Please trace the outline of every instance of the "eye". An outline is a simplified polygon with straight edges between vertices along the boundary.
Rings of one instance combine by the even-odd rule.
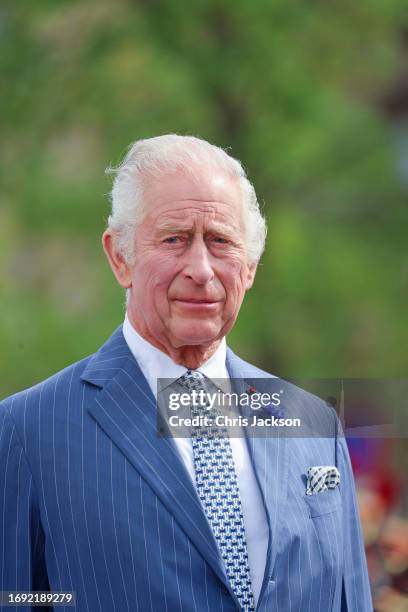
[[[218,244],[228,244],[229,241],[227,239],[220,236],[215,236],[211,239]]]
[[[167,238],[165,238],[163,242],[167,243],[168,244],[175,244],[182,239],[178,236],[171,236]]]

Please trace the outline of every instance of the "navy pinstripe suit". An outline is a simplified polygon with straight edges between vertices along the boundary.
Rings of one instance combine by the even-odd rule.
[[[240,608],[228,584],[212,534],[191,481],[171,441],[156,436],[155,402],[149,387],[128,348],[120,327],[96,354],[65,369],[39,385],[5,400],[0,406],[0,590],[76,590],[77,610],[84,612],[106,611],[229,612]],[[258,607],[260,611],[367,612],[372,609],[366,565],[355,499],[354,485],[347,449],[342,436],[322,438],[248,438],[250,454],[266,507],[270,530],[266,569]],[[305,497],[305,475],[309,465],[337,465],[342,479],[339,488]],[[314,412],[330,419],[333,430],[337,427],[335,418],[320,401],[298,389],[290,391],[292,399],[307,414]],[[232,378],[261,377],[266,374],[241,360],[228,349],[227,366]]]

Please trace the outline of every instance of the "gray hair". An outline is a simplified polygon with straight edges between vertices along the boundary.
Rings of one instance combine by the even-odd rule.
[[[137,226],[142,220],[144,212],[143,199],[143,189],[146,178],[158,179],[165,174],[181,169],[185,172],[196,173],[199,166],[204,164],[208,168],[219,171],[239,180],[243,196],[243,207],[245,218],[247,257],[249,263],[258,263],[264,249],[267,229],[265,220],[261,213],[254,188],[248,179],[241,163],[227,154],[224,150],[199,138],[174,134],[170,134],[139,140],[131,144],[122,162],[115,168],[109,167],[106,172],[114,174],[111,198],[112,211],[108,219],[108,226],[114,233],[118,249],[130,264],[134,258],[134,233]]]

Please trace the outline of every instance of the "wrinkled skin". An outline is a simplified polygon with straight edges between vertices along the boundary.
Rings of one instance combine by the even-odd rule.
[[[246,291],[252,286],[257,266],[247,262],[242,196],[238,180],[200,167],[194,176],[180,171],[162,176],[160,180],[150,181],[144,191],[145,213],[135,232],[134,240],[135,256],[132,264],[127,263],[117,250],[113,233],[109,228],[103,235],[104,249],[117,280],[122,287],[131,289],[127,310],[130,321],[139,334],[178,363],[193,369],[198,367],[214,353],[220,342],[234,324]]]

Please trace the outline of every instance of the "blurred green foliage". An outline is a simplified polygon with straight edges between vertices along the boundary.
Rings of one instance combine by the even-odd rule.
[[[405,376],[407,372],[407,188],[398,177],[395,129],[380,102],[401,67],[399,36],[405,3],[400,0],[363,0],[359,2],[231,0],[164,1],[152,0],[26,0],[19,3],[7,0],[0,9],[0,68],[3,84],[0,108],[2,137],[0,210],[1,396],[30,385],[98,348],[123,318],[123,296],[112,277],[99,244],[108,213],[109,180],[104,176],[104,167],[118,162],[130,141],[167,132],[196,134],[226,148],[244,162],[269,221],[269,242],[253,289],[248,295],[228,343],[242,356],[282,376]]]

